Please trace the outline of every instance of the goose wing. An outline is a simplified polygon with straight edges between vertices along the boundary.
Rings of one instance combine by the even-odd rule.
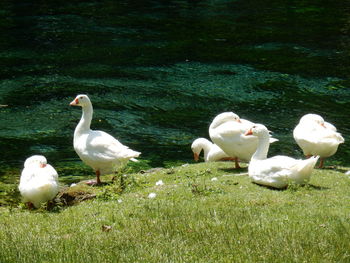
[[[135,157],[138,157],[140,153],[132,150],[128,147],[122,144],[116,139],[112,136],[105,132],[101,131],[92,131],[89,135],[86,142],[86,146],[87,150],[92,157],[96,159],[100,159],[106,161],[110,161],[116,159],[127,159]]]

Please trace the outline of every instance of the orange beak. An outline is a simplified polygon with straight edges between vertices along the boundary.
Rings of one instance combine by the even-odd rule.
[[[252,135],[253,135],[252,130],[252,128],[248,129],[250,130],[247,130],[245,134],[244,133],[245,136]]]
[[[73,100],[69,105],[71,106],[75,106],[79,104],[79,100],[77,98]]]
[[[322,127],[326,128],[325,124],[323,123],[319,125],[323,126]]]
[[[45,168],[46,166],[46,164],[45,163],[41,163],[40,166],[40,168]]]
[[[242,123],[240,119],[239,118],[237,122]]]
[[[197,162],[199,159],[199,154],[195,153],[194,154],[194,160]]]

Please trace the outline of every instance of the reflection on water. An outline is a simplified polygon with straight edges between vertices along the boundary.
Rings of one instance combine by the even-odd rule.
[[[93,1],[85,2],[49,1],[33,3],[29,1],[3,1],[0,14],[0,104],[10,105],[0,110],[1,181],[16,180],[25,158],[32,154],[43,153],[52,164],[59,169],[69,183],[92,171],[81,165],[72,147],[73,132],[81,113],[80,109],[68,107],[69,102],[79,93],[88,93],[94,105],[93,128],[107,131],[135,150],[142,151],[143,167],[149,167],[169,165],[173,162],[187,162],[191,161],[190,142],[199,136],[208,137],[209,122],[220,112],[233,111],[245,118],[266,124],[281,141],[271,146],[271,154],[283,153],[301,157],[301,153],[292,138],[292,130],[302,115],[309,112],[320,113],[326,120],[335,124],[346,139],[350,133],[348,119],[350,95],[349,84],[349,18],[340,0],[329,3],[322,1],[287,3],[279,0],[269,4],[259,1],[162,1]],[[346,143],[330,161],[348,166],[350,153]]]

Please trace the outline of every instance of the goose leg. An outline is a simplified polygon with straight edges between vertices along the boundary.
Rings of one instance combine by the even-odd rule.
[[[323,168],[324,166],[324,158],[320,158],[320,163],[318,167],[319,168]]]
[[[238,161],[238,160],[237,156],[234,160],[235,160],[235,168],[237,169],[241,168]]]
[[[97,185],[101,184],[100,176],[100,172],[98,169],[96,172],[96,183]]]
[[[32,210],[33,208],[34,210],[34,204],[30,202],[27,202],[26,204],[28,209]]]
[[[100,175],[100,171],[98,170],[95,171],[96,176],[96,180],[90,180],[86,182],[86,184],[92,186],[101,184]]]

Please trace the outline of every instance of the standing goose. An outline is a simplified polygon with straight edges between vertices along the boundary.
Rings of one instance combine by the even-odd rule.
[[[194,140],[191,146],[194,156],[194,160],[197,161],[199,160],[199,156],[202,150],[204,151],[204,158],[205,162],[211,162],[223,160],[234,160],[226,154],[222,149],[208,140],[204,138],[196,138],[198,139]]]
[[[304,155],[308,157],[314,155],[312,156],[320,155],[320,161],[319,168],[323,168],[324,164],[324,158],[329,157],[335,154],[338,148],[339,144],[344,143],[344,139],[334,126],[330,123],[324,121],[324,120],[320,115],[314,114],[306,114],[300,119],[299,123],[295,128],[293,132],[294,139],[298,145],[303,151]]]
[[[57,195],[58,191],[58,175],[55,169],[49,164],[48,165],[45,157],[41,155],[35,155],[26,159],[20,178],[19,189],[24,201],[28,206],[30,208],[34,207],[37,208],[41,207],[42,204],[51,200]]]
[[[97,130],[91,130],[90,128],[93,112],[92,103],[87,95],[79,95],[69,104],[72,106],[78,106],[82,107],[82,117],[74,132],[74,149],[82,161],[93,169],[94,169],[96,176],[96,182],[89,182],[89,184],[101,184],[100,175],[114,172],[117,168],[126,164],[129,160],[136,161],[135,157],[138,157],[141,153],[133,150],[122,144],[112,136],[105,132]]]
[[[230,157],[234,158],[235,162],[235,168],[240,168],[238,160],[247,161],[248,163],[256,149],[257,149],[258,141],[256,137],[250,136],[244,136],[245,133],[254,123],[244,119],[240,119],[238,115],[232,112],[225,112],[216,116],[212,122],[209,128],[209,133],[211,140],[223,150]],[[270,138],[271,143],[278,139]]]
[[[244,135],[248,137],[256,137],[258,140],[258,146],[249,163],[248,170],[249,177],[257,184],[278,188],[285,188],[289,183],[304,184],[308,182],[314,167],[319,157],[312,157],[306,160],[296,159],[286,156],[275,156],[271,158],[267,158],[267,154],[269,149],[269,138],[270,140],[269,132],[265,126],[260,124],[256,124],[248,130]]]

